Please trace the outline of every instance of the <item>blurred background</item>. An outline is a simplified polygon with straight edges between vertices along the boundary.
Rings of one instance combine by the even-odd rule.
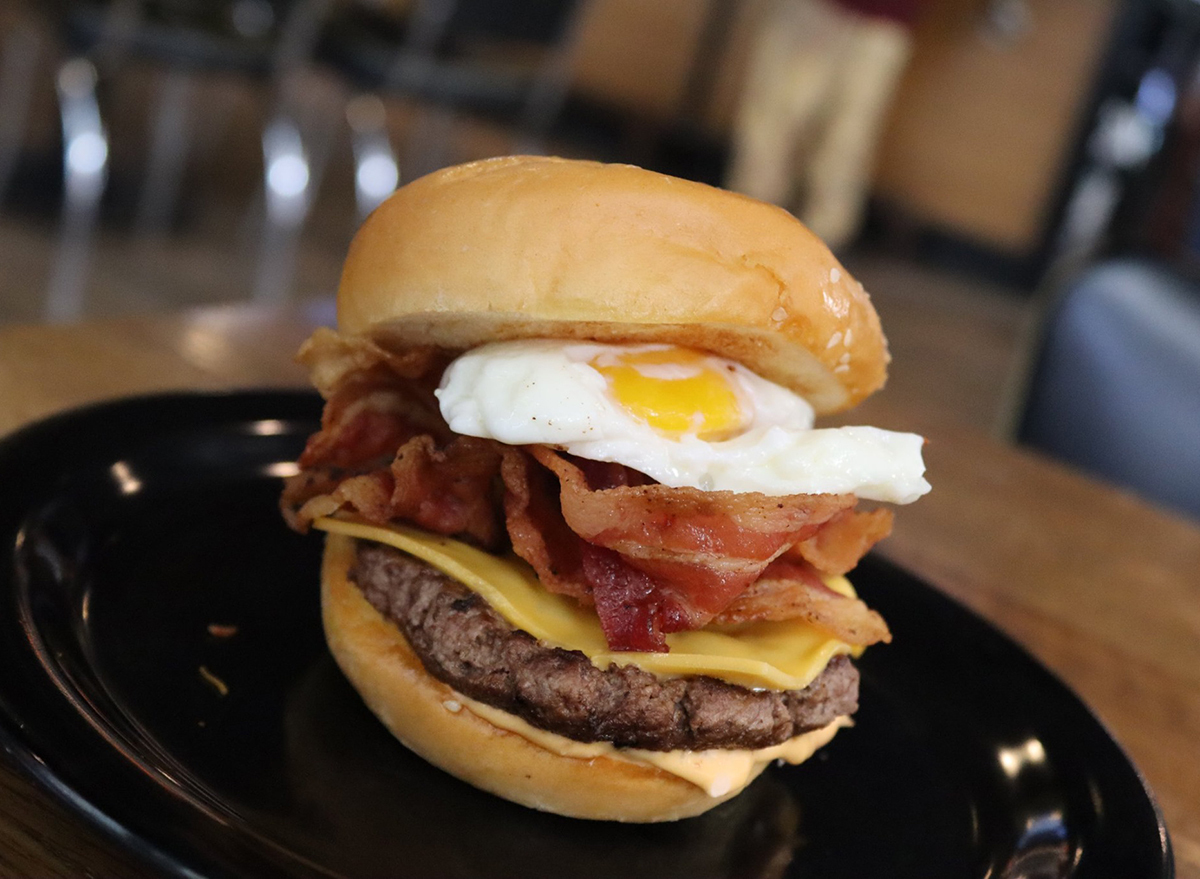
[[[0,0],[0,325],[108,319],[239,302],[316,302],[316,319],[326,319],[348,241],[361,218],[397,185],[443,165],[516,151],[630,162],[746,192],[785,205],[821,233],[874,296],[893,342],[898,390],[938,400],[948,417],[1049,451],[1178,509],[1200,513],[1200,308],[1191,280],[1200,263],[1200,3],[1189,0],[176,0]]]

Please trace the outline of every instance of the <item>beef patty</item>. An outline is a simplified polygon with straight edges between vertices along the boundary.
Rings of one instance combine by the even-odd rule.
[[[608,741],[617,746],[657,750],[767,747],[856,711],[859,674],[847,656],[837,656],[806,689],[787,691],[756,690],[701,676],[662,680],[632,665],[596,668],[582,652],[546,646],[526,632],[513,627],[474,592],[426,564],[388,546],[359,541],[356,565],[350,576],[373,607],[399,628],[429,673],[469,697],[519,716],[534,726],[583,742]]]

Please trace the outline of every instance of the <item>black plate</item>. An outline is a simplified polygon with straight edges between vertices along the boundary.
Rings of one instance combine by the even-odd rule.
[[[0,743],[13,761],[80,813],[165,873],[219,875],[688,877],[763,876],[846,877],[1169,877],[1174,873],[1166,830],[1142,779],[1104,729],[1072,693],[1006,637],[933,589],[881,559],[867,558],[855,578],[862,593],[889,621],[896,640],[865,654],[859,722],[804,766],[772,769],[738,798],[698,819],[655,827],[578,822],[530,811],[477,792],[410,756],[367,712],[326,655],[320,631],[316,585],[320,539],[286,531],[275,512],[279,481],[317,421],[319,402],[309,393],[244,393],[136,398],[66,414],[25,429],[0,444]]]

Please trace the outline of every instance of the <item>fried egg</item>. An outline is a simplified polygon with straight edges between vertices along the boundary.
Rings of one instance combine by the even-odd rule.
[[[549,340],[524,340],[488,344],[468,351],[449,364],[436,393],[443,416],[453,432],[514,445],[547,444],[586,459],[624,464],[668,486],[769,494],[852,493],[864,499],[908,504],[930,489],[923,476],[922,436],[867,427],[813,429],[814,409],[802,397],[759,376],[739,364],[706,353],[668,345],[617,345]]]

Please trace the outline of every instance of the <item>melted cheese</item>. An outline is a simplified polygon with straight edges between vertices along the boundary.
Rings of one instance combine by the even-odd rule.
[[[633,664],[662,677],[708,675],[742,686],[781,690],[803,689],[821,672],[835,655],[855,652],[851,646],[802,621],[758,621],[667,635],[668,653],[614,652],[610,651],[595,613],[568,597],[550,593],[542,587],[533,569],[517,556],[497,557],[462,542],[401,526],[381,527],[344,519],[320,518],[313,523],[315,528],[390,545],[416,557],[481,595],[509,623],[551,646],[583,652],[599,669],[614,664]],[[825,584],[841,594],[853,596],[855,591],[844,577],[828,577]]]
[[[500,709],[481,703],[459,694],[452,708],[447,704],[447,710],[468,710],[495,726],[521,736],[534,744],[560,755],[582,759],[590,759],[601,756],[650,765],[694,784],[713,797],[720,797],[744,787],[771,761],[778,760],[798,765],[830,741],[841,727],[852,725],[848,717],[840,717],[824,727],[802,734],[777,745],[759,749],[716,749],[700,751],[677,750],[662,752],[629,748],[618,748],[607,742],[582,743],[532,726],[522,719]]]

